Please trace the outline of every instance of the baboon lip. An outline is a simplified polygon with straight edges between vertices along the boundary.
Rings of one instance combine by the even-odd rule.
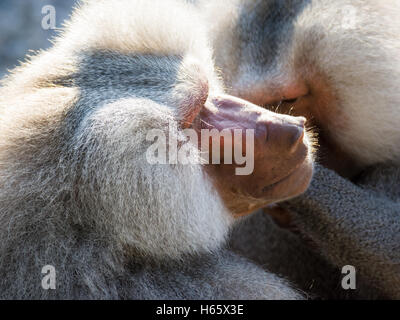
[[[304,160],[297,165],[293,167],[294,168],[290,170],[289,173],[279,180],[273,183],[266,186],[262,189],[262,194],[263,194],[273,189],[279,185],[289,180],[293,175],[297,173],[297,171],[303,167],[308,161],[306,157]]]
[[[282,183],[288,180],[296,170],[293,172],[291,172],[291,173],[280,180],[278,180],[278,181],[266,186],[262,189],[262,193],[265,193],[269,191]]]

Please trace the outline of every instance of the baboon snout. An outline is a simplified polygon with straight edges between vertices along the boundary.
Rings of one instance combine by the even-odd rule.
[[[305,127],[306,119],[302,117],[293,117],[280,115],[275,118],[260,121],[259,127],[260,137],[256,135],[256,139],[261,139],[266,135],[266,143],[269,144],[273,151],[284,153],[295,153],[299,147],[303,145],[303,141],[305,134]],[[262,132],[266,130],[266,133]]]
[[[303,192],[310,182],[312,174],[311,150],[308,146],[306,128],[305,130],[306,119],[302,117],[294,117],[275,113],[241,99],[226,95],[210,99],[201,112],[202,128],[208,128],[217,129],[216,133],[222,130],[234,131],[239,130],[239,140],[235,134],[210,140],[211,149],[210,158],[221,156],[221,165],[215,166],[211,165],[207,166],[207,170],[214,179],[216,185],[227,207],[237,215],[249,213],[262,206],[298,195]],[[246,159],[245,166],[253,168],[248,174],[238,174],[237,168],[244,169],[242,163],[236,161],[237,150],[240,150],[239,155]],[[225,149],[233,151],[234,161],[227,163],[224,154]],[[242,194],[249,195],[252,200],[248,201],[243,199]],[[253,133],[252,138],[248,139],[247,133],[251,129]],[[220,149],[214,147],[214,142],[219,142]],[[257,199],[256,207],[253,199]]]
[[[213,107],[204,109],[202,113],[202,117],[208,125],[212,128],[220,130],[227,129],[241,129],[244,133],[249,129],[254,130],[254,141],[257,151],[264,150],[269,153],[285,155],[295,153],[300,147],[304,147],[303,141],[305,134],[305,127],[306,119],[303,117],[294,117],[286,115],[277,114],[255,105],[247,101],[231,96],[225,95],[213,99]],[[243,139],[243,144],[245,144],[245,139]]]

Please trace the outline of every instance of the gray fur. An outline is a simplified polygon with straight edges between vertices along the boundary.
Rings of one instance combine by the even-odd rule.
[[[149,165],[144,154],[151,143],[145,139],[149,129],[160,129],[167,132],[168,121],[177,123],[182,99],[196,90],[196,80],[200,73],[208,80],[211,95],[221,91],[204,34],[195,14],[189,7],[174,1],[103,0],[87,2],[77,9],[68,25],[52,48],[35,56],[4,79],[0,94],[0,298],[5,299],[303,299],[302,295],[283,280],[241,257],[222,248],[234,221],[200,165]],[[52,264],[56,270],[56,290],[43,290],[41,268]],[[168,133],[182,140],[182,132],[176,130]],[[197,159],[200,152],[193,147],[192,156]]]
[[[296,213],[296,223],[302,232],[310,237],[328,260],[338,266],[351,265],[355,266],[362,280],[369,284],[382,297],[400,299],[400,228],[399,217],[400,213],[399,182],[400,169],[396,166],[379,166],[366,173],[354,184],[342,178],[330,170],[321,167],[317,167],[313,185],[305,195],[298,199],[291,201],[287,206]]]
[[[400,209],[398,184],[399,170],[398,166],[380,166],[365,172],[355,184],[320,166],[316,166],[314,180],[310,188],[303,196],[282,205],[294,212],[294,223],[305,238],[279,228],[264,212],[257,213],[235,229],[232,239],[232,248],[267,268],[269,270],[289,279],[314,298],[337,299],[380,299],[385,298],[400,299],[400,227],[398,222]],[[346,265],[353,265],[357,271],[357,290],[344,291],[341,286],[341,269]]]

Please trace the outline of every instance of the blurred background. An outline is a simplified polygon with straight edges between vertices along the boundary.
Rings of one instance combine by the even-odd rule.
[[[48,29],[51,21],[49,15],[51,13],[46,6],[50,5],[54,7],[55,17],[55,27],[60,28],[63,22],[70,14],[74,5],[78,0],[0,0],[0,78],[4,76],[8,69],[12,68],[17,65],[19,60],[23,60],[29,50],[36,50],[49,47],[51,44],[49,40],[56,34],[56,30]],[[43,29],[42,21],[46,25]],[[47,9],[42,13],[43,8]]]

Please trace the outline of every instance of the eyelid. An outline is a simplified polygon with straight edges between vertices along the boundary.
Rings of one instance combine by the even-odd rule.
[[[287,99],[280,101],[283,103],[293,104],[293,103],[297,102],[298,98],[295,98],[291,99]]]

